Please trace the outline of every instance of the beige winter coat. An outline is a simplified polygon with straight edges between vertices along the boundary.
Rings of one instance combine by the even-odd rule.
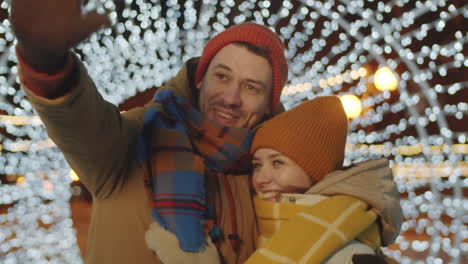
[[[142,127],[145,109],[138,108],[122,113],[113,105],[103,100],[79,59],[74,59],[76,63],[74,73],[78,75],[77,83],[62,97],[51,100],[36,95],[26,87],[27,96],[46,126],[48,134],[64,154],[68,162],[92,194],[93,198],[92,216],[90,225],[85,263],[94,264],[160,263],[159,258],[145,245],[145,233],[153,221],[151,216],[142,176],[142,168],[136,159],[136,141]],[[224,263],[241,263],[253,252],[257,233],[248,175],[212,175],[207,178],[207,188],[210,194],[208,198],[215,203],[221,228],[224,236],[217,244]],[[194,98],[189,88],[188,74],[194,72],[195,62],[184,65],[178,75],[165,85],[164,89],[174,89],[190,98]],[[239,239],[238,248],[234,249],[227,236],[233,232],[236,227]],[[23,83],[41,83],[47,86],[47,81],[31,80],[31,75],[22,74],[20,64],[20,73]],[[115,191],[108,196],[110,190],[116,187]],[[229,206],[230,200],[233,206]]]
[[[358,163],[351,168],[335,171],[327,175],[320,181],[309,189],[305,194],[318,194],[326,196],[330,196],[338,194],[349,195],[357,198],[370,204],[380,218],[382,246],[387,246],[394,242],[400,231],[403,219],[402,214],[402,209],[400,205],[400,196],[393,178],[393,174],[387,159],[374,160]]]

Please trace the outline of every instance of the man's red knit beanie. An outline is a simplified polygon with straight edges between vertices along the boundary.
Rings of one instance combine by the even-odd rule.
[[[273,81],[273,85],[271,101],[271,109],[275,110],[279,103],[281,92],[287,80],[288,71],[288,67],[284,52],[284,46],[278,35],[266,27],[261,25],[249,22],[234,26],[222,32],[207,42],[207,43],[200,58],[195,77],[195,83],[200,83],[211,60],[217,53],[221,49],[227,45],[234,42],[246,42],[266,49],[272,69]]]

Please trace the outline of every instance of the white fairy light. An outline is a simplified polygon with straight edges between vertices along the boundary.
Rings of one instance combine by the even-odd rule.
[[[353,94],[360,97],[363,111],[361,115],[351,120],[347,147],[346,164],[380,156],[389,158],[397,180],[399,191],[406,194],[402,202],[405,218],[402,233],[396,240],[398,247],[384,251],[402,263],[460,263],[468,250],[467,210],[468,202],[461,191],[468,184],[468,156],[466,131],[455,130],[449,121],[466,122],[468,111],[467,101],[461,98],[468,85],[464,78],[456,78],[468,65],[463,49],[468,39],[461,26],[453,31],[455,23],[466,23],[468,5],[444,0],[414,1],[405,0],[385,1],[360,0],[322,1],[315,0],[285,1],[226,0],[182,1],[173,0],[155,3],[141,0],[125,0],[121,22],[115,10],[109,14],[114,26],[94,34],[75,49],[84,61],[101,94],[112,103],[118,104],[137,93],[162,84],[176,74],[182,64],[191,57],[200,56],[205,41],[231,25],[251,21],[264,24],[277,32],[286,44],[286,56],[290,63],[289,82],[280,98],[288,109],[316,96]],[[0,263],[38,263],[47,258],[52,263],[82,263],[71,224],[68,200],[71,196],[69,169],[61,154],[49,139],[41,122],[37,118],[23,91],[19,89],[14,48],[15,42],[7,19],[0,23],[0,115],[0,126],[5,132],[0,135],[0,174],[15,178],[12,183],[0,185],[0,205],[12,206],[7,213],[0,216]],[[378,66],[386,66],[398,76],[398,89],[394,92],[378,92],[373,87],[374,73]],[[95,8],[101,11],[115,9],[114,1],[108,0],[86,1],[85,12]],[[427,237],[409,241],[405,235],[406,231],[414,231]],[[425,260],[415,260],[406,255],[406,249],[425,256]],[[51,227],[46,230],[32,223],[39,221]],[[2,1],[0,8],[8,10],[10,1]],[[442,213],[454,219],[449,222],[441,221]],[[420,19],[431,15],[434,20],[421,23]],[[450,190],[454,195],[444,195],[441,190]],[[428,188],[422,195],[417,188]],[[402,13],[392,12],[398,8]]]

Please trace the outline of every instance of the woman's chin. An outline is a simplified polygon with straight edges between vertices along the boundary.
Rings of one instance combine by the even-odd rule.
[[[271,198],[265,198],[264,200],[272,202],[278,202],[279,201],[279,197],[273,197]]]

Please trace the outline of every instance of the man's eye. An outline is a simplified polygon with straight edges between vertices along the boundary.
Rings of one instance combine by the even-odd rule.
[[[259,91],[259,90],[256,86],[248,84],[247,83],[246,87],[249,92],[254,93],[258,93]]]
[[[215,77],[216,75],[216,79],[217,78],[221,80],[225,80],[226,79],[226,75],[225,75],[221,73],[216,73]]]

